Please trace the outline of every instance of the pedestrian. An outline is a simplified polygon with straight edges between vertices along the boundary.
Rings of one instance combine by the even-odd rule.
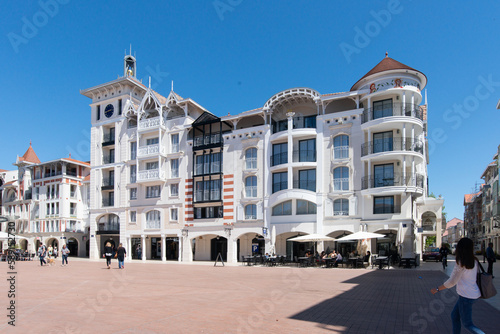
[[[65,246],[67,245],[63,245],[61,250],[62,260],[62,266],[65,266],[65,261],[67,266],[68,263],[68,256],[70,252],[70,250]]]
[[[493,250],[493,243],[490,242],[486,250],[486,257],[488,262],[488,266],[487,273],[491,274],[492,276],[492,278],[494,278],[493,273],[493,262],[496,262],[495,253]]]
[[[57,259],[58,254],[58,250],[57,246],[54,246],[53,250],[54,258]]]
[[[117,257],[118,261],[119,269],[124,269],[124,260],[126,253],[126,251],[121,242],[118,247],[116,253],[117,251]]]
[[[475,326],[472,320],[472,305],[481,295],[480,291],[476,283],[478,268],[477,264],[478,260],[474,255],[474,245],[472,240],[468,238],[463,238],[457,243],[456,254],[456,264],[449,279],[440,286],[430,290],[433,295],[442,290],[450,288],[456,285],[456,290],[459,296],[458,300],[451,314],[451,318],[453,327],[453,333],[460,333],[462,325],[472,333],[485,333]]]
[[[53,249],[52,245],[49,245],[48,250],[48,258],[51,259],[53,253]]]
[[[108,241],[105,246],[104,249],[104,255],[106,259],[106,264],[108,269],[110,269],[111,263],[111,259],[113,254],[113,250],[110,242]]]
[[[46,265],[45,257],[46,253],[46,249],[44,245],[42,244],[41,244],[38,249],[38,253],[40,261],[40,265],[42,266]]]
[[[137,250],[137,256],[140,261],[142,258],[142,249],[140,244],[138,244],[137,247],[136,252]]]

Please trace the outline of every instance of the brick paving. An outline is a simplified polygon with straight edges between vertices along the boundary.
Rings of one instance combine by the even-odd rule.
[[[16,287],[16,328],[7,325],[8,287],[6,279],[0,280],[0,309],[4,309],[0,324],[0,333],[305,333],[451,333],[450,314],[457,296],[453,288],[432,296],[430,289],[442,283],[448,277],[439,269],[441,264],[424,264],[416,269],[341,269],[231,266],[215,267],[210,263],[193,265],[170,262],[126,263],[126,270],[118,270],[116,259],[111,270],[105,269],[104,261],[98,262],[69,258],[70,266],[62,267],[58,264],[52,267],[40,267],[37,261],[16,263],[17,276]],[[500,310],[480,299],[475,305],[473,319],[486,333],[495,333],[498,329]],[[4,271],[7,278],[7,265],[0,264]]]

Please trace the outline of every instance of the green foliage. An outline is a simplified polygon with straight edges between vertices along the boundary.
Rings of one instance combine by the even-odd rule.
[[[434,244],[435,244],[436,240],[436,236],[430,236],[426,238],[425,247],[426,248],[430,247],[431,246]]]

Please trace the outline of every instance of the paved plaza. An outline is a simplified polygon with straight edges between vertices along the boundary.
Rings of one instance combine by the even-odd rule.
[[[104,260],[99,262],[70,258],[70,265],[62,268],[59,261],[53,267],[40,267],[37,261],[16,263],[16,302],[15,328],[7,324],[6,312],[10,299],[6,298],[9,287],[5,278],[1,280],[1,307],[4,313],[0,327],[0,333],[451,333],[450,313],[457,298],[455,288],[432,296],[430,289],[441,284],[447,277],[438,263],[424,263],[416,269],[367,269],[272,267],[222,266],[214,267],[212,263],[181,264],[172,262],[126,263],[126,270],[119,270],[115,259],[111,270],[106,269]],[[497,294],[491,301],[493,305],[479,299],[475,306],[472,319],[487,333],[497,333],[500,314]],[[7,279],[7,266],[4,261],[1,265]]]

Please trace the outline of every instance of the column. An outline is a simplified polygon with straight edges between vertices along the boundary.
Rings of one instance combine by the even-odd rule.
[[[178,262],[184,261],[183,260],[183,255],[182,250],[183,252],[184,239],[182,235],[182,234],[178,235],[177,234],[178,240]]]
[[[405,151],[407,150],[406,143],[406,125],[403,125],[402,132],[402,150]]]
[[[141,241],[142,255],[142,259],[140,260],[146,260],[146,242],[145,235],[141,235]]]
[[[228,237],[226,233],[227,243],[227,253],[226,255],[227,263],[235,263],[236,249],[234,246],[235,245],[234,241],[230,235]]]
[[[288,160],[287,177],[288,186],[287,189],[293,189],[293,171],[291,165],[293,161],[293,139],[292,135],[293,127],[293,117],[295,113],[293,112],[287,112],[286,114],[288,119],[287,122],[288,130],[287,128],[288,146],[287,144],[288,149],[287,156]]]
[[[166,260],[166,239],[165,234],[161,234],[161,247],[162,261],[165,262]]]
[[[402,176],[403,184],[401,184],[406,186],[408,185],[406,181],[406,156],[403,156],[403,161],[402,172]]]
[[[131,242],[131,238],[132,237],[128,236],[126,238],[126,244],[127,244],[126,248],[127,252],[127,256],[126,258],[127,262],[131,261],[132,259],[132,251]]]

